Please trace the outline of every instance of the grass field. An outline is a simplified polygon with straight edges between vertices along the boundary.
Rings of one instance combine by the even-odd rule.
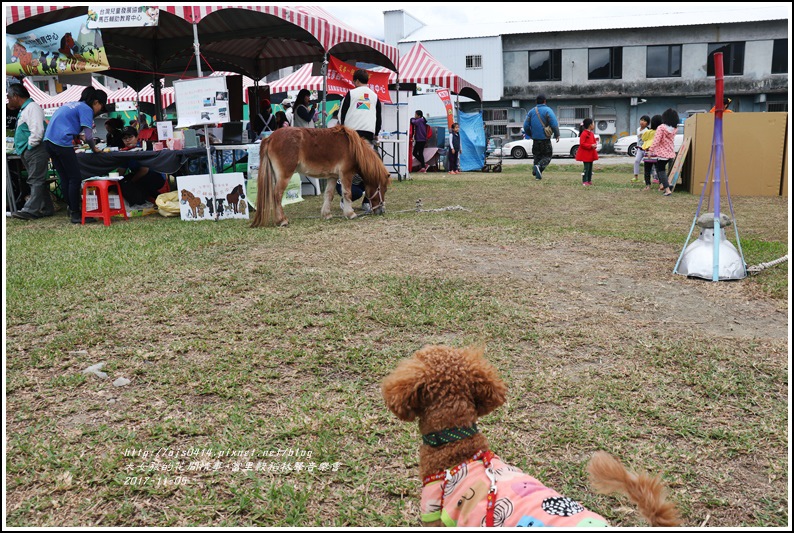
[[[321,221],[319,196],[286,207],[289,228],[252,229],[242,220],[190,223],[157,215],[82,227],[70,225],[64,213],[34,222],[6,220],[6,524],[16,526],[419,526],[418,429],[399,421],[384,407],[379,382],[404,358],[426,344],[481,344],[509,387],[508,402],[479,424],[499,456],[621,526],[638,526],[644,522],[626,501],[594,494],[586,482],[585,465],[592,451],[606,449],[634,468],[661,473],[688,526],[755,527],[789,525],[788,360],[788,263],[740,281],[713,283],[672,274],[697,208],[698,197],[681,191],[668,198],[629,183],[630,167],[597,169],[592,189],[580,186],[579,165],[549,167],[542,181],[531,179],[529,165],[506,168],[504,173],[419,174],[388,189],[386,216],[344,220],[335,200],[332,221]],[[769,262],[788,253],[788,198],[733,198],[746,264]],[[103,361],[106,380],[81,372]],[[126,387],[112,385],[121,376],[131,381]]]

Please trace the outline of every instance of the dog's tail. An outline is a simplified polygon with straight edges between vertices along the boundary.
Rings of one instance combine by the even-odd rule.
[[[616,492],[626,495],[638,508],[643,516],[651,526],[673,527],[681,525],[680,513],[673,503],[666,501],[667,490],[658,476],[652,478],[648,475],[643,473],[638,475],[626,470],[622,464],[608,453],[600,451],[595,453],[588,465],[591,484],[597,492],[604,494],[611,494]]]

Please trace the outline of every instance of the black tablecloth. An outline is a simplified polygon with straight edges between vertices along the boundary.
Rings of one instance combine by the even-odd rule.
[[[109,172],[115,171],[119,168],[127,168],[130,160],[135,160],[152,171],[170,174],[177,172],[188,159],[206,155],[206,148],[193,148],[195,149],[174,150],[122,152],[78,153],[77,156],[83,179],[99,176],[107,176]]]

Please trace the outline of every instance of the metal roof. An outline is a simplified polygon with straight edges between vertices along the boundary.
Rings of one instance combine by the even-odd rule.
[[[791,5],[767,6],[754,7],[750,4],[731,6],[717,4],[687,8],[675,7],[667,7],[665,12],[653,13],[643,8],[652,9],[652,4],[633,4],[626,4],[636,11],[629,14],[606,14],[600,16],[568,14],[566,17],[493,23],[452,24],[426,25],[398,42],[403,43],[422,41],[447,40],[466,38],[498,37],[503,35],[617,29],[724,24],[773,20],[789,20],[791,16]],[[664,9],[664,4],[657,9]]]

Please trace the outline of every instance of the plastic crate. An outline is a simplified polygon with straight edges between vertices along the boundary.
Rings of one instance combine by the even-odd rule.
[[[108,199],[109,207],[112,209],[120,209],[121,205],[120,198],[118,194],[108,194]]]
[[[85,207],[86,211],[95,211],[99,209],[98,202],[98,195],[94,194],[87,194],[85,198]]]

